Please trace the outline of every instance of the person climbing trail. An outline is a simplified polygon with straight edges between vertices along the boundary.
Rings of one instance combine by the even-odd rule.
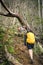
[[[30,30],[25,27],[27,26],[23,26],[23,28],[21,29],[20,27],[19,30],[22,30],[23,29],[28,31],[24,34],[24,45],[27,46],[29,52],[30,60],[31,60],[30,63],[33,64],[34,63],[33,54],[33,50],[35,42],[35,37],[34,33]]]
[[[34,63],[33,54],[33,50],[35,42],[35,35],[32,31],[32,30],[26,27],[24,28],[28,31],[27,32],[24,36],[24,45],[27,46],[29,52],[30,60],[31,60],[30,63],[33,64]]]

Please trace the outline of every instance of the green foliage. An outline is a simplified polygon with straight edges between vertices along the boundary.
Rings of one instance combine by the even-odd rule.
[[[0,47],[4,46],[2,45],[4,44],[0,43]]]
[[[38,44],[39,43],[35,44],[34,49],[34,53],[37,54],[43,53],[43,48],[40,48],[40,43]]]
[[[9,44],[10,45],[14,43],[14,39],[11,35],[7,35],[7,39],[5,40],[5,44]]]
[[[8,46],[8,49],[9,53],[14,53],[14,47],[12,46]]]
[[[3,38],[3,35],[5,34],[1,33],[0,36],[0,40],[4,39]]]
[[[43,24],[43,19],[42,17],[41,23]]]
[[[11,53],[15,52],[14,51],[14,49],[12,45],[13,45],[14,41],[14,32],[12,28],[6,28],[2,26],[0,26],[0,47],[2,47],[4,42],[5,45],[8,45],[8,51]]]
[[[4,61],[3,63],[0,64],[1,65],[5,65]]]
[[[36,49],[36,53],[40,54],[38,53],[40,53],[40,49],[38,45],[37,45]]]
[[[2,41],[5,33],[1,25],[0,27],[0,41]]]

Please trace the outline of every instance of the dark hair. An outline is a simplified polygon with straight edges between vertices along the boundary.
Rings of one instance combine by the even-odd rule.
[[[32,30],[28,29],[27,28],[27,32],[32,32]]]

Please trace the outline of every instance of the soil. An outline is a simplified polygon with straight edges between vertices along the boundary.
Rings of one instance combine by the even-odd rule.
[[[27,47],[24,45],[23,40],[21,37],[15,37],[14,40],[14,52],[15,50],[14,56],[18,61],[24,65],[31,65],[30,63],[30,59]],[[40,61],[39,59],[41,58],[37,57],[34,53],[34,64],[33,65],[43,65]]]
[[[38,58],[34,53],[34,63],[32,64],[30,64],[30,59],[27,47],[24,45],[23,38],[21,37],[17,37],[17,35],[14,39],[14,45],[13,43],[14,50],[14,54],[13,55],[21,64],[26,65],[43,65],[43,53],[42,55],[40,54]],[[5,59],[4,55],[3,57],[4,53],[5,52],[1,52],[4,51],[0,49],[0,62],[3,63],[6,61],[2,59]],[[6,65],[5,63],[4,65]],[[12,65],[11,63],[10,65]],[[41,60],[40,61],[40,59],[41,59]],[[41,63],[41,61],[42,61],[42,62]]]

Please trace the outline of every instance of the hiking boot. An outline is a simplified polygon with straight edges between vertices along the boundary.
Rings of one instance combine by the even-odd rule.
[[[31,58],[30,64],[33,64],[34,62]]]
[[[34,63],[32,59],[31,62],[32,65]]]

